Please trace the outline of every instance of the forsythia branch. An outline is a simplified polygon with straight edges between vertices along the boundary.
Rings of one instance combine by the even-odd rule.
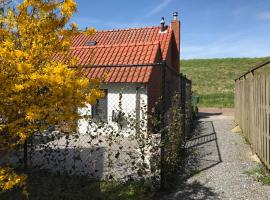
[[[87,103],[93,104],[97,99],[101,98],[104,94],[99,88],[99,80],[92,81],[78,75],[79,73],[67,67],[71,64],[67,62],[63,63],[56,60],[54,55],[61,54],[67,54],[70,47],[72,38],[78,31],[76,24],[71,24],[70,29],[66,29],[66,25],[70,20],[77,7],[75,0],[65,0],[61,1],[55,0],[24,0],[22,3],[15,7],[3,0],[0,0],[0,7],[5,9],[0,14],[0,109],[0,156],[13,150],[18,144],[22,144],[28,137],[38,130],[45,131],[50,125],[57,125],[63,122],[74,122],[80,118],[76,108],[82,107]],[[1,167],[0,170],[0,189],[8,190],[16,186],[22,186],[27,177],[18,175],[10,168]],[[89,29],[86,34],[93,34],[95,29]],[[75,65],[74,59],[68,59]]]

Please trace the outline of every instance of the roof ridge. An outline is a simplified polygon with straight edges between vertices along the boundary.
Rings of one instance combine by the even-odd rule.
[[[120,29],[122,28],[116,29],[100,30],[96,30],[95,33],[102,32],[100,33],[109,32],[126,31],[134,30],[147,29],[156,29],[161,27],[157,26],[147,26],[145,27],[136,27],[126,28]],[[79,33],[84,35],[86,34],[83,33]]]
[[[136,27],[126,28],[120,29],[122,28],[116,29],[102,30],[98,30],[95,32],[109,32],[124,31],[132,30],[145,29],[150,29],[161,28],[158,26],[148,26],[144,27]]]
[[[80,46],[70,47],[70,49],[86,49],[97,48],[101,48],[118,47],[122,47],[135,46],[139,46],[156,45],[160,45],[160,41],[151,41],[149,42],[140,42],[130,43],[114,44],[102,45],[98,45],[98,44],[94,46]]]

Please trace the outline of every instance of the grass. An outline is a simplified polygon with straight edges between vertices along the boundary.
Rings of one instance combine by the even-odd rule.
[[[96,182],[88,180],[86,177],[66,176],[62,175],[57,175],[44,172],[36,172],[28,174],[27,189],[29,196],[29,200],[147,200],[152,199],[152,193],[149,188],[145,187],[142,183],[134,183],[122,184],[114,182]],[[23,200],[27,198],[22,195],[22,191],[17,188],[7,192],[0,191],[0,199],[11,200]]]
[[[255,65],[270,58],[225,58],[223,59],[200,59],[182,60],[180,69],[182,73],[187,75],[188,78],[192,79],[193,85],[193,89],[194,93],[200,95],[200,107],[214,107],[227,108],[234,107],[234,79],[251,68]]]
[[[268,174],[263,166],[260,166],[260,167],[253,169],[245,171],[244,174],[245,174],[251,177],[255,180],[262,183],[262,184],[266,185],[270,185],[270,174]]]
[[[191,171],[192,176],[198,176],[202,174],[203,172],[202,171],[198,169],[195,169]]]

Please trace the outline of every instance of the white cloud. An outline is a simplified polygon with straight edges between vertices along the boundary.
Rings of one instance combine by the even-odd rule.
[[[214,58],[237,57],[263,57],[270,56],[270,40],[263,38],[244,38],[242,39],[236,38],[232,39],[225,39],[207,44],[201,45],[183,44],[181,50],[181,59],[202,58]]]
[[[257,13],[257,18],[264,20],[270,20],[270,12],[259,12],[261,13]]]
[[[162,2],[155,6],[146,16],[149,17],[154,15],[160,11],[169,4],[172,0],[162,0]]]
[[[249,3],[245,4],[241,4],[241,6],[238,6],[232,9],[232,14],[236,17],[249,15],[251,10],[255,10],[254,9],[251,4],[247,4]]]

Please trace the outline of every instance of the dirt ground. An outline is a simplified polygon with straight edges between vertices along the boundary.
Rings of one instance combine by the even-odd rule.
[[[227,116],[234,116],[234,108],[199,108],[199,113],[203,114],[204,113],[214,113]]]

